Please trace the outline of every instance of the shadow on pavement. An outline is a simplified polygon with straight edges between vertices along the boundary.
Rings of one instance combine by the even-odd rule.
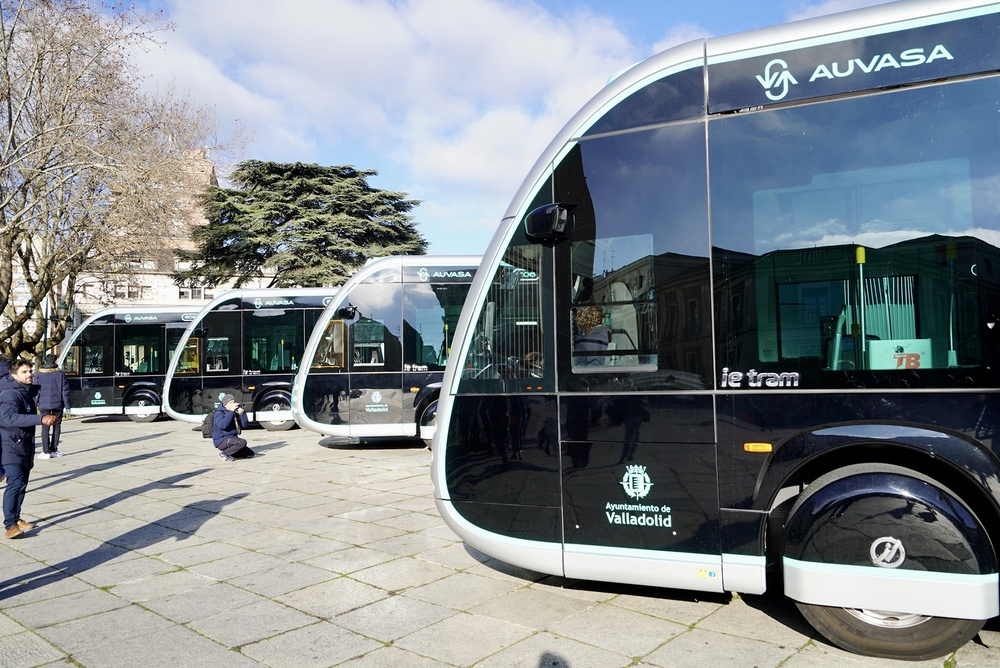
[[[38,475],[40,471],[37,465],[32,469],[35,473],[31,479],[31,490],[41,490],[54,485],[81,477],[92,471],[101,471],[163,455],[171,450],[156,450],[140,455],[89,465],[81,468],[43,475]],[[91,450],[107,447],[106,445],[89,449]],[[39,481],[46,481],[39,486]]]
[[[132,551],[145,548],[168,539],[183,540],[192,535],[209,519],[217,515],[226,505],[248,496],[242,493],[222,499],[192,503],[154,522],[126,532],[103,543],[99,547],[72,558],[0,582],[0,598],[7,598],[37,589],[99,566]],[[153,489],[174,486],[174,480],[193,475],[198,475],[200,471],[153,482],[112,496],[78,512],[63,514],[72,517],[112,505],[119,500]],[[31,540],[30,534],[18,540]]]

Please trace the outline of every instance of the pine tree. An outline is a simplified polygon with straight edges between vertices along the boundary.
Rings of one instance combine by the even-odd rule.
[[[240,163],[230,176],[231,188],[209,187],[203,199],[208,224],[192,231],[195,251],[180,251],[180,258],[191,262],[191,268],[174,274],[175,282],[215,287],[234,276],[236,288],[260,277],[271,276],[269,287],[340,285],[370,258],[391,255],[424,255],[427,245],[408,214],[420,201],[405,199],[406,194],[372,188],[366,179],[377,174],[375,170],[359,170],[351,166],[331,166],[251,160]]]

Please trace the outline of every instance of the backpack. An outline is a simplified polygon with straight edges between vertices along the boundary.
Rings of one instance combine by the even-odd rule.
[[[212,438],[214,416],[215,412],[214,411],[205,415],[201,427],[202,437],[208,439]]]

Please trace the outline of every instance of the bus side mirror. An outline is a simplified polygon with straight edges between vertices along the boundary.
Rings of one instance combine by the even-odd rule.
[[[348,320],[352,320],[356,317],[357,313],[357,306],[350,305],[346,307],[342,307],[337,310],[337,314],[341,319]]]
[[[536,209],[527,214],[524,222],[525,234],[530,241],[541,243],[545,245],[555,245],[567,239],[575,221],[575,215],[572,210],[578,205],[570,203],[554,203]]]

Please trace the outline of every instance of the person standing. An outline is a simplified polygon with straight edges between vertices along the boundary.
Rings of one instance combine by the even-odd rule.
[[[12,358],[7,353],[0,353],[0,381],[8,377]],[[0,466],[0,483],[3,483],[6,477],[2,464]]]
[[[55,355],[46,355],[44,362],[35,377],[34,383],[39,386],[38,397],[38,406],[42,414],[49,414],[57,416],[58,420],[52,426],[43,426],[41,432],[41,452],[38,457],[45,459],[63,456],[58,448],[61,431],[61,424],[64,411],[70,407],[70,392],[68,380],[65,373],[57,367]]]
[[[20,359],[11,362],[10,373],[8,379],[1,379],[0,390],[0,463],[5,469],[7,481],[3,497],[4,524],[7,538],[17,538],[35,525],[21,519],[21,510],[31,469],[33,465],[35,426],[40,424],[47,426],[54,424],[59,419],[54,415],[37,415],[34,395],[38,389],[33,384],[34,375],[31,361]]]
[[[225,394],[222,398],[213,418],[213,443],[219,451],[219,457],[227,462],[236,459],[251,458],[256,454],[247,446],[247,441],[239,436],[242,429],[247,427],[248,421],[243,406],[238,403],[233,394]]]

